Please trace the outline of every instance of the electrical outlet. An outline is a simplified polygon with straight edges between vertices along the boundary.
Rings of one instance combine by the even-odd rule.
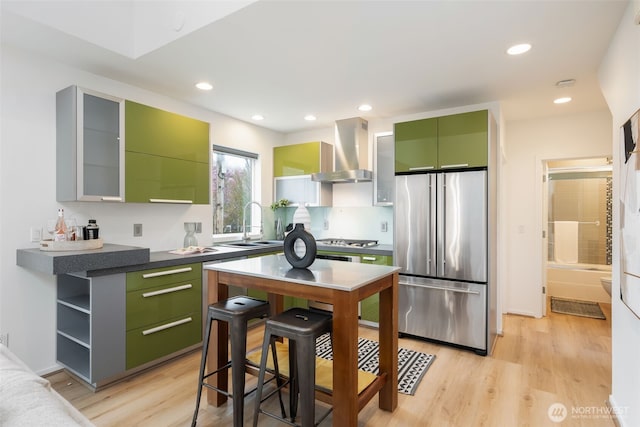
[[[4,334],[0,334],[0,343],[8,347],[8,342],[9,334],[7,333],[2,333]]]
[[[383,221],[382,223],[381,221],[381,232],[387,232],[388,230],[388,223],[387,221]]]
[[[42,228],[38,227],[31,227],[30,230],[30,241],[33,242],[40,242],[42,239]]]
[[[133,227],[133,236],[136,237],[141,237],[143,234],[142,228],[142,224],[134,224]]]
[[[329,230],[329,222],[326,218],[323,225],[324,229],[325,230]]]

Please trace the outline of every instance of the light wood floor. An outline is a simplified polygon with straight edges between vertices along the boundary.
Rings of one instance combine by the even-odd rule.
[[[581,426],[614,427],[614,420],[604,415],[578,415],[606,407],[606,402],[611,391],[611,306],[601,303],[607,321],[550,313],[543,320],[513,315],[504,315],[504,336],[499,337],[492,357],[482,357],[471,352],[411,339],[400,339],[399,346],[437,355],[436,359],[426,374],[414,396],[400,394],[398,408],[393,414],[377,409],[376,397],[359,413],[359,426],[466,426]],[[189,426],[194,407],[200,352],[194,352],[123,382],[116,384],[94,393],[62,371],[48,377],[54,388],[98,426]],[[231,426],[231,403],[218,408],[208,407],[203,399],[198,420],[198,426]],[[553,423],[548,416],[549,406],[557,402],[564,404],[570,413],[562,424]],[[246,398],[245,424],[250,425],[254,401],[251,395]],[[263,333],[260,327],[251,332],[249,346],[257,345]],[[360,336],[376,340],[377,331],[360,327]],[[284,426],[262,415],[259,426]],[[332,426],[330,416],[321,426]]]

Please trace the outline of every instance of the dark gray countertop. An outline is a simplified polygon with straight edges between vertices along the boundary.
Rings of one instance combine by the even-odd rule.
[[[198,262],[204,263],[271,253],[282,249],[281,245],[246,249],[217,246],[213,247],[214,251],[187,255],[180,255],[172,254],[167,251],[157,251],[151,252],[146,248],[109,244],[105,244],[103,248],[89,251],[47,252],[37,249],[17,249],[17,265],[30,269],[52,274],[61,274],[75,272],[84,272],[90,277],[157,268],[168,267]],[[379,245],[367,248],[340,247],[317,244],[318,250],[337,252],[391,256],[393,252],[392,245]]]
[[[33,270],[51,274],[60,274],[93,270],[97,269],[136,265],[149,262],[150,258],[150,252],[149,248],[110,244],[104,244],[102,248],[82,251],[43,251],[38,248],[22,249],[17,250],[17,265]]]

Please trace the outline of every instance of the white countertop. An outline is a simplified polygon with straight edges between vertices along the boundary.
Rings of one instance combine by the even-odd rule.
[[[224,262],[204,266],[205,269],[231,273],[235,273],[264,278],[348,291],[353,290],[400,270],[400,267],[355,263],[320,259],[316,259],[313,264],[306,269],[294,269],[288,262],[283,254],[279,254]]]

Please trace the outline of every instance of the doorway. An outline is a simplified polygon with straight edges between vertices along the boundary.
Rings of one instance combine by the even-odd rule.
[[[545,262],[545,270],[547,295],[568,299],[610,303],[610,297],[604,290],[601,283],[601,277],[611,277],[612,249],[612,161],[610,157],[598,157],[600,158],[548,160],[543,167],[546,173],[545,188],[543,192],[544,204],[543,220],[547,222],[546,227],[548,234],[543,251]]]

